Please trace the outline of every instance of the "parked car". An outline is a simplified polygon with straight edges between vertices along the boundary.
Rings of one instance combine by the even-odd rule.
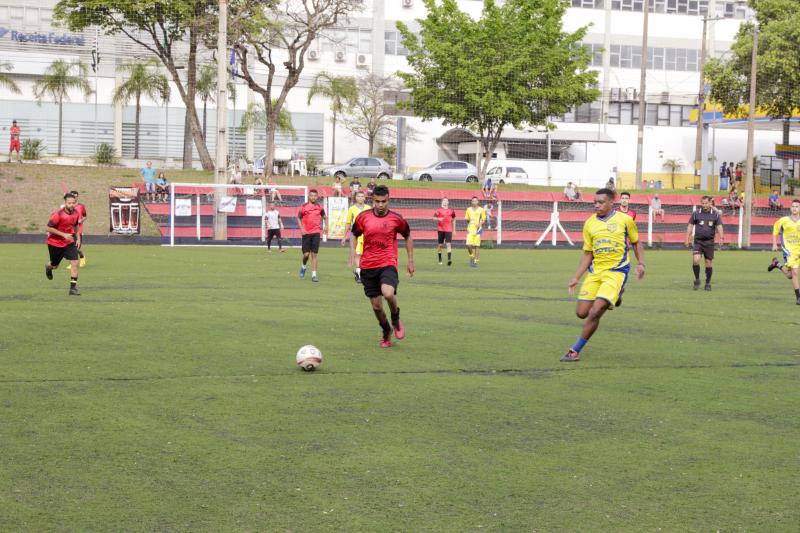
[[[407,179],[423,181],[450,181],[471,182],[478,183],[478,172],[476,167],[469,163],[461,161],[442,161],[429,166],[422,170],[412,173]]]
[[[523,168],[516,166],[499,165],[491,168],[487,171],[486,176],[487,177],[500,184],[512,183],[529,184],[527,172]]]
[[[350,160],[342,165],[336,165],[325,168],[321,171],[321,175],[326,176],[338,176],[343,178],[357,176],[360,178],[370,178],[375,177],[379,179],[391,179],[393,175],[393,171],[390,165],[383,159],[372,157],[358,157]]]

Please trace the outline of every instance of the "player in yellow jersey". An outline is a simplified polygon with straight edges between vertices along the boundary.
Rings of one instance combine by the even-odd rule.
[[[370,209],[370,206],[365,203],[366,194],[362,191],[355,193],[355,204],[350,207],[347,214],[345,235],[342,239],[341,245],[344,246],[347,239],[347,232],[350,231],[357,216],[364,211]],[[356,283],[361,283],[361,278],[360,259],[363,252],[363,235],[356,238],[350,237],[350,243],[351,250],[348,264],[354,268],[353,272]]]
[[[477,267],[479,260],[479,253],[481,242],[481,236],[483,232],[483,226],[487,220],[485,208],[479,206],[479,199],[474,195],[471,200],[471,205],[466,210],[464,219],[468,221],[466,244],[467,250],[470,257],[470,267]]]
[[[576,313],[579,318],[586,319],[580,336],[577,341],[560,360],[564,362],[571,362],[580,360],[579,353],[599,326],[600,319],[606,311],[622,304],[622,295],[630,270],[630,263],[628,241],[632,246],[638,263],[637,274],[640,280],[645,274],[644,251],[640,245],[636,224],[630,216],[614,210],[615,192],[604,187],[596,192],[594,201],[595,213],[585,222],[583,230],[583,254],[574,277],[568,283],[569,294],[573,294],[581,278],[588,269],[589,274],[584,280],[578,293]]]
[[[776,268],[781,270],[787,278],[791,280],[796,298],[796,304],[800,306],[800,200],[796,199],[791,202],[791,214],[776,221],[773,228],[772,251],[778,251],[778,238],[783,252],[783,263],[779,262],[778,258],[774,257],[768,268],[770,272]]]

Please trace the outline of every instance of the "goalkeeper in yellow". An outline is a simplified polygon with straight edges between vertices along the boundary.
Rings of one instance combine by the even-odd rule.
[[[479,260],[479,254],[483,230],[483,226],[487,219],[486,210],[479,205],[479,199],[474,195],[471,200],[471,205],[466,210],[464,219],[468,222],[466,245],[468,253],[470,257],[470,266],[477,268]]]
[[[783,217],[776,221],[773,228],[772,251],[778,251],[778,239],[784,256],[782,264],[775,256],[768,268],[770,272],[779,268],[787,278],[791,280],[796,299],[796,304],[800,306],[800,200],[794,199],[791,204],[790,216]]]
[[[583,230],[583,253],[577,271],[568,284],[569,294],[574,294],[581,278],[588,269],[589,274],[584,280],[578,293],[576,311],[578,317],[585,320],[580,337],[560,360],[564,362],[580,361],[580,352],[599,326],[600,319],[606,311],[622,305],[622,296],[630,269],[628,242],[633,246],[633,250],[638,262],[637,273],[639,279],[643,278],[645,272],[644,251],[640,245],[638,232],[634,221],[630,216],[614,210],[615,193],[609,189],[603,188],[596,192],[594,201],[595,213],[585,222]]]
[[[358,215],[371,208],[365,202],[365,193],[359,190],[355,195],[355,204],[350,207],[347,214],[345,225],[345,234],[341,241],[341,245],[345,246],[347,239],[347,234],[351,229]],[[350,243],[350,253],[348,265],[352,267],[356,283],[361,283],[361,277],[360,260],[363,253],[364,236],[362,235],[355,239],[351,234]]]

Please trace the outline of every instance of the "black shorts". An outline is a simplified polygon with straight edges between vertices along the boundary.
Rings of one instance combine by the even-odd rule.
[[[453,242],[452,241],[452,232],[438,231],[438,244],[449,243]]]
[[[50,257],[50,264],[54,267],[58,266],[63,259],[66,259],[70,261],[74,261],[79,259],[79,253],[75,243],[73,242],[65,247],[58,247],[48,244],[48,248]]]
[[[320,241],[321,237],[320,233],[307,233],[302,236],[302,253],[318,253],[320,245]]]
[[[693,246],[693,254],[697,255],[702,254],[705,259],[713,260],[715,251],[715,243],[713,239],[709,240],[695,240]]]
[[[370,298],[382,295],[381,285],[389,285],[393,287],[396,294],[399,283],[399,277],[396,267],[392,266],[369,269],[362,269],[360,276],[365,295]]]
[[[273,238],[281,239],[281,230],[278,228],[274,229],[268,229],[267,235],[267,239],[270,240]]]

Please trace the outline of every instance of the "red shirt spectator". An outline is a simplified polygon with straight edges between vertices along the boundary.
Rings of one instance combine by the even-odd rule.
[[[398,234],[408,239],[410,233],[410,228],[406,220],[396,212],[390,211],[383,216],[376,215],[374,209],[361,213],[356,219],[351,232],[356,238],[364,234],[364,248],[360,263],[361,270],[392,266],[396,267],[398,258],[397,241]]]
[[[318,203],[308,202],[302,205],[298,213],[298,217],[301,222],[301,228],[304,234],[308,234],[321,233],[322,220],[325,215],[324,208]]]

